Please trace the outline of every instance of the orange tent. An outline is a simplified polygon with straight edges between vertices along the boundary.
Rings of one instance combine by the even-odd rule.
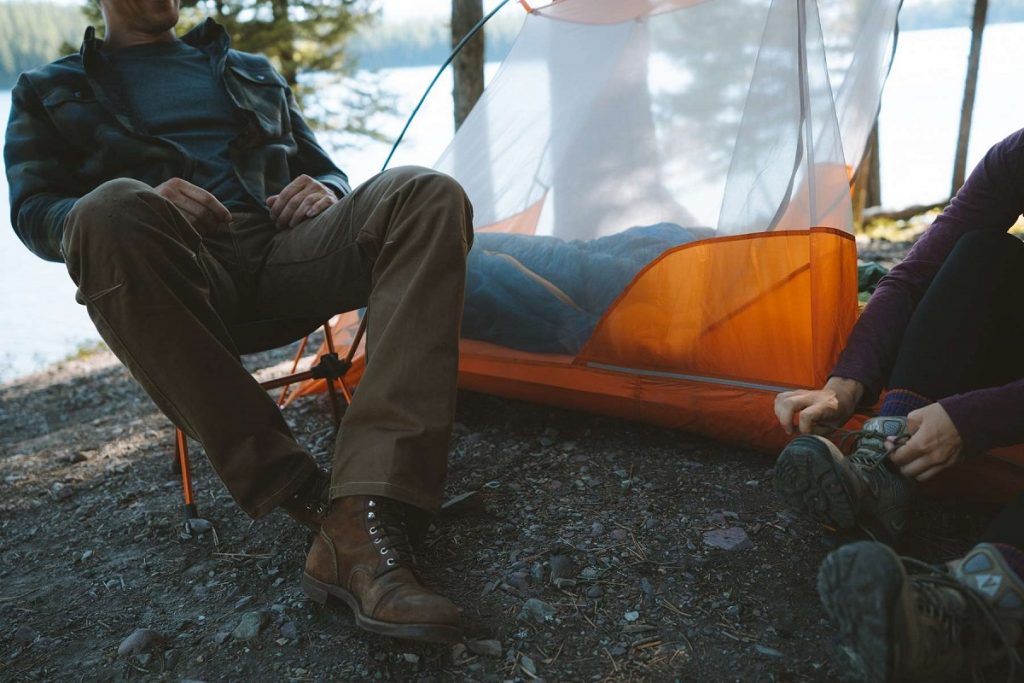
[[[435,166],[462,182],[474,205],[478,239],[470,265],[470,280],[503,295],[479,300],[472,286],[466,300],[475,317],[517,320],[534,304],[553,318],[507,338],[465,324],[460,370],[460,386],[499,395],[641,420],[775,452],[787,441],[773,414],[773,394],[794,387],[818,387],[824,382],[857,316],[857,278],[848,169],[857,167],[873,123],[895,45],[899,0],[563,0],[532,9],[505,63]],[[1024,453],[972,467],[989,485],[1020,486]],[[638,257],[622,256],[621,245],[654,229],[677,235],[653,255],[637,246]],[[349,312],[333,321],[338,345],[353,337],[358,314]],[[358,358],[345,383],[357,383],[363,363]],[[305,383],[295,395],[322,390],[322,383]],[[582,302],[604,301],[596,311]]]

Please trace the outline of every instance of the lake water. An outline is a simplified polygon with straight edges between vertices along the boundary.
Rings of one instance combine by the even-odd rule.
[[[948,195],[969,37],[967,29],[944,29],[903,33],[883,100],[880,128],[883,203],[894,208],[939,200]],[[0,173],[0,382],[72,354],[79,345],[91,343],[98,338],[84,308],[74,302],[74,288],[61,264],[44,263],[25,249],[10,228],[6,177]],[[1019,73],[1020,46],[1024,41],[1024,24],[1009,24],[987,27],[968,162],[973,165],[992,144],[1024,125],[1024,94]],[[453,134],[449,76],[440,80],[412,129],[414,134],[401,148],[392,165],[407,163],[432,164]],[[378,172],[390,147],[382,143],[346,140],[338,143],[333,156],[356,184]],[[409,113],[434,73],[433,67],[388,70],[381,75],[384,85],[397,96],[396,111]],[[380,117],[375,123],[383,133],[397,135],[405,117]],[[10,105],[10,93],[0,90],[0,121],[6,121]]]

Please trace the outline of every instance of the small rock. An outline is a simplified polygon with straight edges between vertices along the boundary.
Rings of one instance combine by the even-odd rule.
[[[216,644],[223,644],[231,635],[231,633],[227,631],[221,631],[214,634],[213,639]]]
[[[91,451],[87,452],[75,452],[67,455],[65,461],[69,464],[75,464],[86,461],[90,458],[86,453],[91,453],[95,454],[95,451]]]
[[[212,529],[212,524],[208,520],[200,518],[191,518],[186,523],[186,530],[193,535],[201,535],[208,532]]]
[[[600,522],[595,521],[591,527],[591,534],[594,536],[599,536],[605,533],[605,529],[604,525]]]
[[[587,592],[587,597],[592,598],[599,598],[604,595],[604,591],[602,587],[598,585],[594,585],[589,588]]]
[[[298,640],[298,633],[297,628],[293,622],[289,621],[282,624],[280,628],[280,634],[284,637],[294,640]]]
[[[453,661],[458,661],[462,659],[466,656],[467,649],[466,645],[462,643],[458,643],[453,646],[451,652],[452,657]]]
[[[242,597],[235,603],[234,608],[236,611],[240,609],[252,601],[252,596],[248,595]]]
[[[268,619],[267,614],[262,611],[254,611],[244,614],[240,621],[230,635],[235,640],[251,640],[257,638],[267,623]]]
[[[135,659],[139,664],[140,666],[145,667],[152,661],[152,655],[149,653],[143,653],[136,655]]]
[[[577,581],[575,579],[565,578],[557,578],[553,580],[553,584],[559,589],[564,589],[573,587],[577,585]]]
[[[645,597],[649,601],[653,601],[655,596],[654,595],[655,592],[652,583],[645,577],[640,579],[639,585],[641,590]]]
[[[178,663],[180,656],[177,650],[172,649],[164,652],[164,670],[168,670],[173,668]]]
[[[62,501],[66,500],[75,494],[74,488],[61,482],[56,482],[50,487],[49,492],[50,496],[55,500]]]
[[[26,645],[30,645],[39,637],[39,633],[31,627],[23,625],[16,630],[14,634],[14,639],[18,642]]]
[[[624,614],[625,621],[629,622],[636,622],[640,616],[638,611],[629,611]]]
[[[554,555],[549,559],[550,571],[550,577],[552,581],[561,578],[569,578],[575,575],[572,559],[565,555]]]
[[[621,542],[625,541],[629,539],[629,533],[624,529],[620,528],[616,528],[611,531],[610,536],[613,540]]]
[[[536,582],[541,583],[544,579],[545,571],[542,563],[538,561],[534,561],[531,567],[530,575],[532,579]]]
[[[442,505],[441,510],[442,514],[456,514],[469,511],[481,507],[482,503],[478,496],[478,491],[474,490],[453,496]]]
[[[704,543],[712,547],[728,551],[737,551],[753,548],[753,545],[746,533],[741,527],[730,527],[729,528],[712,530],[704,533],[703,537]]]
[[[502,644],[496,640],[476,640],[467,642],[468,649],[474,653],[482,656],[499,657],[503,654]]]
[[[535,676],[537,672],[537,668],[535,663],[533,659],[525,654],[520,657],[520,665],[525,672],[531,676]]]
[[[507,583],[515,589],[521,592],[526,592],[529,588],[529,581],[528,577],[529,575],[524,572],[517,572],[508,576]]]
[[[536,598],[530,598],[524,604],[517,618],[520,620],[533,620],[540,624],[552,620],[556,613],[555,608],[548,604]]]
[[[133,655],[153,650],[162,649],[164,641],[164,636],[156,630],[150,629],[136,629],[120,643],[117,652],[117,656],[124,656]]]
[[[580,574],[580,577],[585,580],[595,580],[599,578],[600,574],[600,570],[591,566],[587,566],[589,567],[584,568]]]
[[[784,653],[776,649],[758,644],[753,647],[758,653],[766,657],[781,659],[785,657]]]
[[[614,657],[620,657],[626,654],[627,649],[624,645],[620,644],[616,644],[609,648],[609,653]]]
[[[404,653],[402,656],[405,661],[412,664],[418,664],[420,660],[420,656],[418,654],[410,653]]]

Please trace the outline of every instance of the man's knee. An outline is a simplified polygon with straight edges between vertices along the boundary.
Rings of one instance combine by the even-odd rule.
[[[132,232],[125,229],[127,224],[146,210],[146,205],[138,200],[148,194],[158,196],[150,186],[137,180],[126,178],[118,178],[104,183],[76,201],[69,214],[65,226],[64,247],[67,252],[73,244],[79,246],[86,241],[93,243],[108,243],[119,240]]]
[[[467,248],[472,245],[473,237],[472,221],[473,217],[472,206],[464,189],[458,181],[446,174],[429,168],[416,166],[404,166],[385,172],[392,175],[392,179],[405,187],[410,188],[414,195],[414,202],[419,205],[432,205],[447,214],[447,220],[441,221],[434,227],[439,230],[448,231],[452,237],[458,236],[460,242]]]
[[[119,216],[123,217],[131,214],[140,194],[155,192],[150,186],[137,180],[126,178],[118,178],[104,183],[76,201],[69,216],[69,220],[77,222],[90,222],[96,219],[101,219],[104,224],[107,218]]]

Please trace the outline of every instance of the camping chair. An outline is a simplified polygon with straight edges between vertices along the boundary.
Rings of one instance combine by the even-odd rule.
[[[346,405],[351,403],[352,393],[343,379],[351,366],[354,355],[365,333],[367,317],[364,313],[344,359],[338,357],[329,320],[322,324],[327,351],[321,354],[314,365],[304,372],[295,372],[306,349],[309,333],[304,336],[294,359],[291,370],[288,375],[260,382],[260,386],[269,391],[278,388],[283,388],[277,401],[279,407],[283,407],[292,384],[309,380],[325,379],[335,427],[340,423],[341,413],[338,397],[339,388]],[[172,465],[172,471],[181,478],[186,523],[199,517],[197,505],[195,501],[187,438],[180,428],[175,429],[175,455]],[[260,321],[232,331],[235,339],[248,339],[259,338],[263,342],[241,348],[241,354],[255,353],[278,347],[287,342],[280,333],[268,332],[272,326],[278,325],[280,321]]]

